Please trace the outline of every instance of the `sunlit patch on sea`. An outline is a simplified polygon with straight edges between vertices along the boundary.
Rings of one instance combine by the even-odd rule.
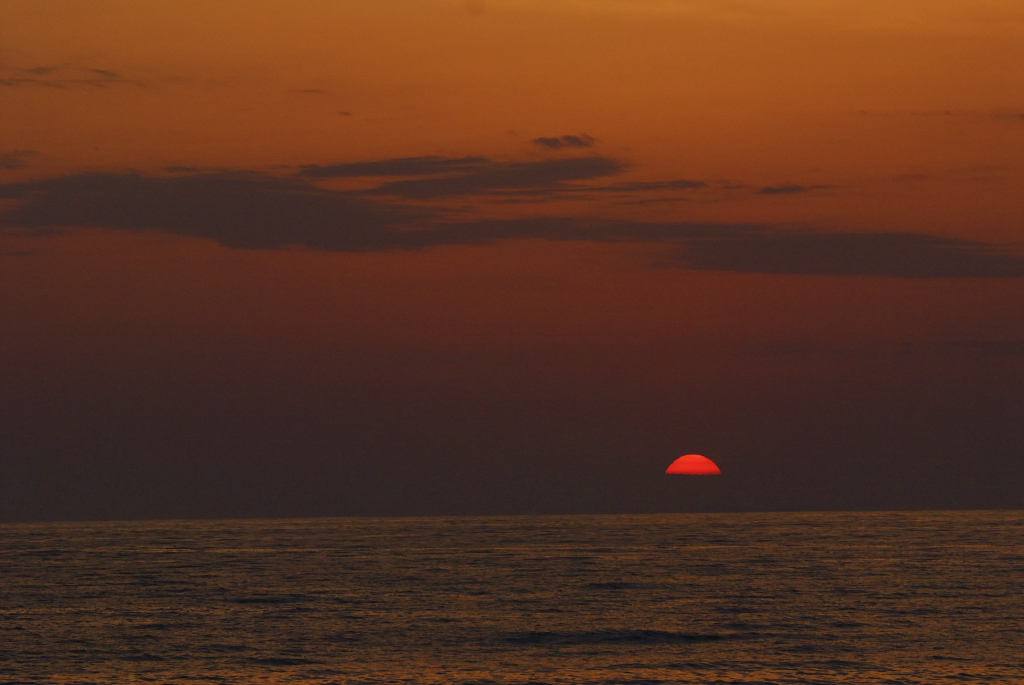
[[[0,527],[0,683],[202,682],[207,683],[737,683],[931,683],[951,681],[1023,682],[1024,669],[1024,512],[916,512],[912,513],[809,513],[379,519],[348,519],[21,524]]]

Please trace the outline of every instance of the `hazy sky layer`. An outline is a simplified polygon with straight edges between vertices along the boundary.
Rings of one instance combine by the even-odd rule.
[[[884,2],[720,1],[434,2],[59,2],[10,0],[0,5],[0,478],[0,520],[160,517],[1023,507],[1024,493],[1024,8],[1012,0]],[[721,465],[721,478],[663,476],[670,461],[694,451]]]

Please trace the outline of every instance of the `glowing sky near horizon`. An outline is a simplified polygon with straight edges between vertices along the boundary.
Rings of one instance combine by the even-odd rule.
[[[5,436],[0,458],[17,478],[1,493],[0,518],[287,513],[611,510],[688,507],[690,501],[639,478],[696,443],[751,480],[715,507],[820,506],[819,500],[857,507],[1015,504],[1017,410],[1024,344],[1024,98],[1024,8],[1016,1],[810,2],[803,1],[351,2],[12,2],[0,6],[0,416]],[[985,462],[990,479],[964,484],[957,449]],[[884,455],[874,477],[859,470],[864,441]],[[766,473],[785,482],[776,491],[759,489]],[[518,475],[498,480],[497,463],[511,464]],[[580,462],[593,463],[591,477],[574,479]],[[277,493],[252,501],[245,488]],[[929,482],[911,476],[931,463]],[[244,484],[224,474],[249,472]]]

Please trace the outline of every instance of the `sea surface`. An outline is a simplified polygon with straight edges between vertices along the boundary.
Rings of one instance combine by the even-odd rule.
[[[1024,682],[1024,511],[986,512],[809,513],[198,521],[18,524],[0,526],[0,683],[861,683]]]

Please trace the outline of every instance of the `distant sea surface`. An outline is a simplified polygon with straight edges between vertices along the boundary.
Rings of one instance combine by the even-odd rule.
[[[275,520],[24,524],[0,525],[0,683],[400,683],[938,683],[952,681],[1024,682],[1024,511],[986,512],[698,514],[689,515]]]

